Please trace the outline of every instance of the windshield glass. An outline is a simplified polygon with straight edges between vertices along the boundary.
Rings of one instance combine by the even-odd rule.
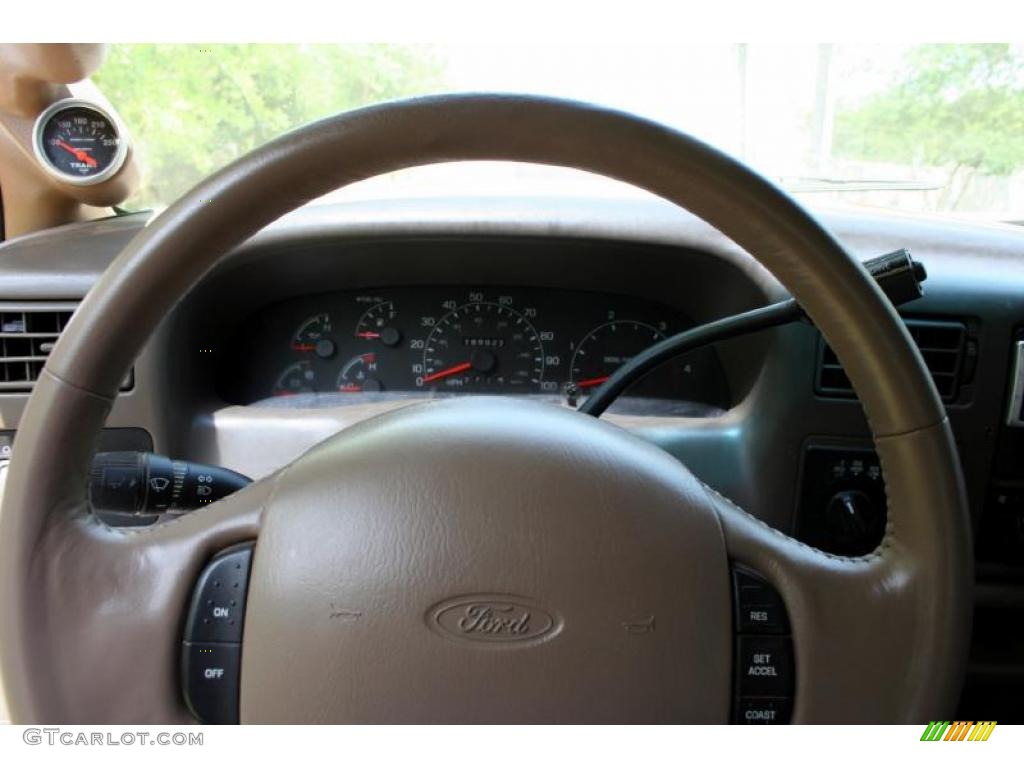
[[[145,180],[127,207],[158,207],[169,203],[196,182],[247,151],[296,126],[336,112],[393,98],[452,91],[517,91],[570,97],[624,109],[673,125],[739,157],[798,194],[830,202],[943,213],[983,219],[1024,222],[1024,47],[1011,45],[840,45],[518,46],[272,45],[117,45],[95,80],[124,119],[141,157]],[[357,198],[430,194],[538,193],[630,194],[625,187],[579,173],[512,164],[476,163],[412,170],[363,183],[331,197]]]

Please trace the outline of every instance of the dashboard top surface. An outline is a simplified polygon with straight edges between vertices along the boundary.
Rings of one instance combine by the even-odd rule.
[[[306,206],[274,222],[239,248],[239,253],[329,238],[345,239],[466,235],[510,237],[588,238],[695,248],[741,265],[772,291],[781,296],[785,290],[748,254],[706,223],[671,204],[657,199],[521,198],[484,197],[378,201]],[[854,253],[865,258],[899,247],[910,247],[918,258],[941,263],[942,270],[934,271],[929,289],[934,291],[947,276],[965,287],[979,284],[991,290],[1007,284],[995,275],[1003,271],[1011,290],[1024,287],[1024,275],[1013,269],[1024,250],[1024,229],[1014,225],[978,224],[947,218],[857,209],[821,208],[814,213]],[[0,281],[4,299],[80,299],[122,249],[155,216],[154,212],[141,213],[67,225],[0,243]]]

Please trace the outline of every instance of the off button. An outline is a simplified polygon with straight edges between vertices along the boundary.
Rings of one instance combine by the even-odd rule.
[[[793,692],[793,663],[791,643],[789,637],[739,636],[737,640],[737,675],[739,696],[787,697]]]
[[[232,643],[183,643],[183,671],[187,704],[200,721],[210,724],[238,723],[239,715],[239,686],[241,645]]]

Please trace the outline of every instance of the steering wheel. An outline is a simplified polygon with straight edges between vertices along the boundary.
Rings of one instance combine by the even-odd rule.
[[[239,542],[255,541],[242,650],[240,708],[242,722],[727,722],[734,674],[730,567],[742,564],[759,572],[778,590],[789,614],[796,670],[794,722],[919,722],[950,717],[962,684],[969,638],[972,555],[962,476],[948,422],[932,381],[894,309],[855,259],[799,204],[744,165],[682,133],[625,113],[563,100],[515,95],[448,95],[396,102],[345,113],[298,129],[249,154],[195,187],[157,218],[124,249],[81,304],[47,362],[21,419],[0,521],[0,652],[12,716],[20,723],[190,722],[178,684],[182,625],[196,576],[214,553]],[[399,409],[335,434],[277,473],[191,515],[144,529],[111,529],[90,513],[85,491],[96,440],[125,373],[157,325],[224,254],[279,216],[341,185],[410,166],[461,160],[505,160],[568,166],[627,181],[692,211],[756,256],[798,300],[840,358],[867,413],[886,483],[889,523],[881,546],[864,557],[838,557],[813,549],[765,525],[702,483],[671,456],[621,429],[559,407],[504,398],[455,398]],[[429,625],[445,602],[480,595],[506,597],[545,616],[545,631],[508,643],[473,643]]]

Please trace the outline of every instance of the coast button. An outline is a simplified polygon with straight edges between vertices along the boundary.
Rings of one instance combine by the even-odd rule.
[[[792,706],[791,700],[786,698],[741,698],[738,705],[737,720],[738,724],[765,725],[775,725],[786,724],[790,721]]]

